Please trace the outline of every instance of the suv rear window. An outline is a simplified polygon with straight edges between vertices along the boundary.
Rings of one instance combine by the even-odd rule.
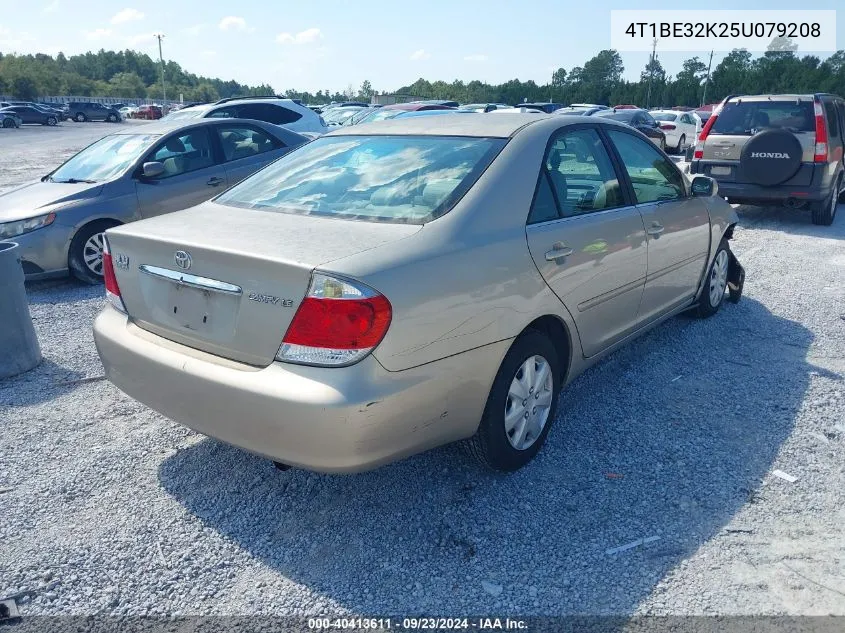
[[[504,139],[433,136],[332,136],[320,138],[288,154],[216,198],[217,204],[295,214],[307,214],[381,222],[423,224],[448,212],[474,183],[506,143]]]
[[[735,135],[751,135],[764,129],[785,129],[792,132],[815,132],[815,121],[812,101],[741,101],[735,102],[727,102],[710,130],[710,134]]]

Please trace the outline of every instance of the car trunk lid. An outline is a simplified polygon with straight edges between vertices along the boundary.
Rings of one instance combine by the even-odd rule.
[[[415,234],[421,226],[344,220],[230,207],[211,202],[186,210],[109,230],[108,239],[120,292],[130,318],[142,328],[173,341],[226,358],[258,366],[271,364],[290,322],[307,291],[313,268]]]

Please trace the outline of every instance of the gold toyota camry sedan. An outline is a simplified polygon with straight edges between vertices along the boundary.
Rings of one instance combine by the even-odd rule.
[[[109,379],[126,393],[182,425],[285,465],[327,472],[362,471],[450,442],[465,440],[472,453],[495,470],[516,470],[536,456],[552,427],[560,389],[603,356],[670,317],[688,309],[705,318],[717,312],[725,299],[739,300],[745,273],[728,246],[737,218],[709,178],[698,176],[689,183],[671,160],[638,131],[613,121],[564,116],[475,114],[386,121],[340,129],[300,147],[212,200],[195,207],[108,230],[105,263],[107,304],[95,323],[95,341]]]

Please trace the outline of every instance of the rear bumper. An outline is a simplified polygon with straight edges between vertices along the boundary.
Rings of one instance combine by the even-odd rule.
[[[832,181],[825,182],[824,171],[809,163],[804,163],[795,176],[785,183],[773,186],[764,186],[743,182],[737,182],[731,179],[723,179],[711,173],[711,168],[725,166],[737,171],[739,168],[736,163],[727,163],[723,161],[693,160],[690,164],[690,175],[703,174],[709,176],[718,182],[718,195],[734,203],[778,203],[790,200],[812,202],[826,199],[833,185]]]
[[[366,470],[433,447],[471,436],[477,428],[495,373],[511,342],[503,341],[416,368],[399,372],[387,372],[372,355],[350,368],[319,368],[276,363],[262,369],[230,361],[164,339],[133,325],[126,316],[107,305],[94,322],[95,342],[108,378],[124,392],[171,419],[208,436],[280,462],[305,469],[328,472],[350,472]]]

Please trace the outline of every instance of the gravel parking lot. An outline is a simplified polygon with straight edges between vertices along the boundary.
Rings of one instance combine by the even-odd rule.
[[[413,614],[845,614],[845,460],[845,205],[833,227],[812,226],[808,213],[743,207],[733,247],[747,270],[746,296],[739,305],[728,304],[711,320],[677,317],[590,370],[564,392],[548,444],[529,467],[508,477],[487,473],[451,446],[361,475],[334,476],[275,470],[269,462],[192,433],[138,404],[104,381],[90,330],[104,291],[65,280],[30,285],[30,305],[46,360],[35,370],[0,383],[0,598],[16,595],[23,617],[42,614]],[[66,123],[56,128],[1,130],[0,188],[40,175],[84,145],[115,129],[115,125]],[[798,478],[791,482],[772,474],[776,470]]]

